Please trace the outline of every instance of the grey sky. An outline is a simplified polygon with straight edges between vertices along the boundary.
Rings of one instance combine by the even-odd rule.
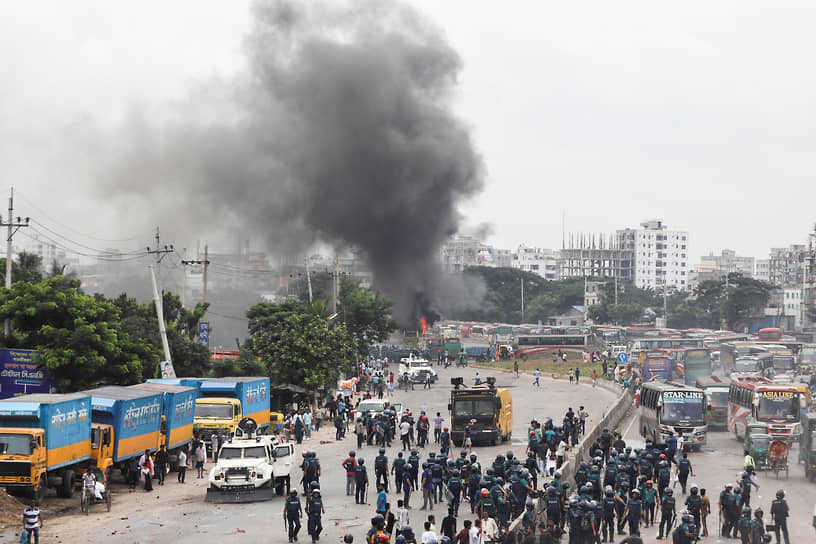
[[[442,28],[464,62],[456,110],[471,127],[487,168],[486,191],[462,208],[470,224],[493,223],[492,243],[505,248],[520,243],[559,248],[562,210],[566,210],[567,230],[609,231],[655,217],[691,232],[693,263],[699,254],[729,246],[746,255],[765,256],[769,247],[804,241],[814,222],[814,104],[816,73],[811,66],[816,40],[812,28],[816,7],[813,3],[693,2],[678,5],[650,2],[609,3],[493,2],[414,0],[414,4]],[[191,0],[129,2],[77,0],[5,4],[0,19],[0,155],[4,165],[0,191],[12,184],[55,219],[83,231],[113,238],[143,233],[148,243],[150,224],[136,229],[138,218],[120,227],[117,215],[106,213],[100,197],[82,194],[93,157],[76,157],[75,134],[89,138],[86,120],[108,124],[126,117],[133,106],[161,109],[186,98],[192,87],[245,70],[241,43],[249,25],[248,1],[195,2]],[[20,200],[20,213],[38,215]]]

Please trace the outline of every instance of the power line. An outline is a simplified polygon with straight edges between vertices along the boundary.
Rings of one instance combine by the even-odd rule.
[[[18,189],[18,195],[22,197],[22,199],[26,201],[29,206],[38,211],[45,217],[52,221],[54,223],[83,237],[103,242],[117,243],[137,241],[140,237],[134,237],[122,239],[105,239],[85,234],[55,219],[34,203],[22,193]]]
[[[35,223],[53,235],[61,238],[70,243],[85,249],[96,252],[100,254],[119,255],[126,255],[138,253],[142,250],[126,251],[128,252],[102,250],[85,245],[79,242],[77,242],[51,229],[47,226],[33,218],[31,222]]]
[[[36,238],[26,233],[21,232],[22,235],[34,242],[42,242],[43,240],[52,244],[56,247],[68,253],[96,259],[107,262],[125,262],[137,260],[145,257],[148,253],[144,251],[138,254],[122,254],[122,257],[116,257],[115,255],[97,254],[90,254],[70,248],[62,244],[32,227],[32,231],[38,234],[42,239]]]

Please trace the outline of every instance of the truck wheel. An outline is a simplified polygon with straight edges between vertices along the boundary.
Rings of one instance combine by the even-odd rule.
[[[73,495],[75,484],[75,473],[71,470],[67,470],[63,475],[63,494],[62,496],[66,498],[71,498]]]
[[[41,502],[44,496],[46,491],[45,476],[42,476],[38,485],[37,488],[30,488],[30,494],[31,498],[35,500],[39,503]]]

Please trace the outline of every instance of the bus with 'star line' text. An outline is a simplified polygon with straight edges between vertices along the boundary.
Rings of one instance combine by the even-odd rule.
[[[707,440],[706,396],[703,390],[683,383],[654,381],[643,383],[640,393],[640,435],[656,444],[662,444],[671,434],[677,438],[679,447],[698,449],[706,444]]]

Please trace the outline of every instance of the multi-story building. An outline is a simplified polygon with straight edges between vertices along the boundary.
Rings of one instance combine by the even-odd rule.
[[[512,267],[525,271],[534,273],[548,280],[555,280],[559,278],[559,260],[557,254],[554,250],[520,245],[517,251],[513,256]]]
[[[769,283],[771,282],[770,265],[770,259],[756,259],[755,264],[753,276],[757,280]]]
[[[735,251],[726,249],[719,255],[710,254],[706,256],[702,256],[700,262],[695,268],[697,283],[712,280],[716,281],[720,280],[728,274],[733,273],[738,273],[748,277],[752,277],[754,273],[755,261],[753,257],[747,257],[737,256]]]
[[[661,290],[668,289],[686,290],[689,286],[688,247],[688,232],[683,230],[669,230],[660,219],[642,222],[641,229],[624,229],[616,231],[617,247],[633,250],[634,270],[634,283],[638,288]]]
[[[634,277],[633,270],[633,249],[619,247],[616,236],[610,236],[607,241],[604,235],[596,236],[592,234],[575,233],[569,236],[569,247],[563,248],[560,252],[560,278],[579,277],[592,277],[615,278],[628,281],[632,281]]]
[[[441,249],[441,261],[444,269],[449,272],[461,272],[466,268],[472,266],[494,266],[493,248],[485,244],[479,239],[473,236],[462,235],[458,235],[451,238]],[[511,266],[508,262],[507,266]]]
[[[769,256],[769,282],[775,285],[782,286],[801,286],[805,278],[805,261],[808,257],[808,252],[807,247],[803,244],[795,244],[785,248],[771,248]]]

